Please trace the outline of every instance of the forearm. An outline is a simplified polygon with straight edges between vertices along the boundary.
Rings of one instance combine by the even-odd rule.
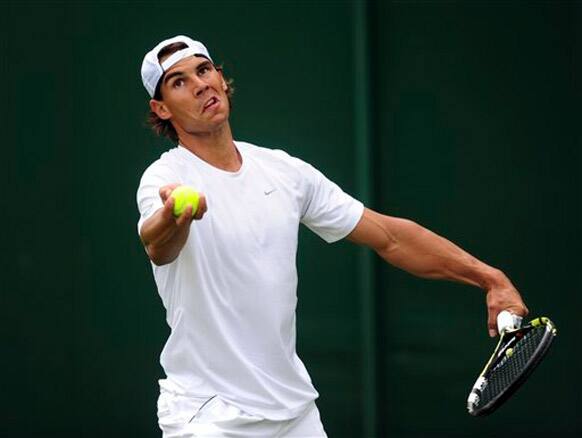
[[[506,276],[500,271],[480,261],[446,239],[421,226],[410,220],[384,215],[369,209],[365,209],[363,216],[354,230],[347,238],[353,242],[366,245],[377,252],[385,261],[412,274],[425,278],[449,280],[480,287],[485,290],[511,285]]]
[[[384,228],[391,231],[391,237],[384,246],[376,249],[377,253],[385,260],[391,264],[415,275],[426,278],[448,280],[473,285],[488,290],[497,285],[510,282],[501,271],[482,262],[448,240],[421,226],[408,220],[383,216],[382,221],[393,223],[383,224]]]
[[[178,256],[188,238],[189,232],[189,227],[181,226],[177,225],[175,220],[164,213],[164,208],[160,208],[154,215],[144,222],[140,233],[142,242],[147,253],[152,262],[158,266],[170,263],[175,260]]]
[[[193,211],[192,205],[188,205],[178,217],[174,217],[174,199],[171,195],[174,189],[178,188],[180,184],[175,183],[160,187],[159,193],[163,203],[163,207],[158,209],[152,216],[145,221],[141,228],[140,233],[141,240],[150,259],[157,265],[162,265],[170,263],[176,259],[184,246],[188,238],[192,220],[198,220],[202,219],[207,209],[206,199],[203,193],[199,193],[199,201],[196,211]]]
[[[446,239],[409,220],[383,215],[366,208],[362,217],[347,239],[355,243],[367,245],[378,253],[388,263],[420,277],[454,281],[479,287],[485,290],[488,310],[488,326],[491,337],[496,334],[496,316],[502,310],[508,310],[520,315],[526,315],[528,311],[519,293],[508,278],[499,270],[480,261]]]

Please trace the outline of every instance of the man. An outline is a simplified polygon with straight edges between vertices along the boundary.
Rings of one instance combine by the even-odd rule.
[[[215,67],[205,46],[182,35],[160,43],[143,58],[142,79],[150,97],[151,121],[157,131],[177,141],[178,146],[166,152],[144,172],[136,197],[141,216],[137,228],[152,265],[158,290],[166,310],[171,333],[160,358],[168,379],[160,380],[161,393],[158,402],[159,425],[165,436],[326,437],[314,400],[319,396],[295,350],[295,318],[297,277],[295,263],[298,228],[301,222],[330,243],[344,238],[375,250],[385,261],[420,277],[445,279],[478,286],[486,291],[490,336],[496,336],[495,321],[498,312],[507,309],[522,316],[528,312],[518,292],[502,272],[486,265],[448,241],[410,221],[380,214],[364,207],[310,165],[283,152],[233,140],[229,121],[231,88],[219,68]],[[194,213],[190,207],[179,217],[174,219],[171,192],[178,185],[190,185],[201,191],[200,207]]]

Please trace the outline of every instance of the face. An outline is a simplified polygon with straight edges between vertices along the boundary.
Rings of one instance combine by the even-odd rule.
[[[229,112],[229,104],[226,92],[227,86],[221,74],[207,58],[192,56],[183,59],[167,70],[162,80],[160,88],[163,100],[159,101],[153,99],[149,102],[151,109],[162,119],[171,121],[178,132],[182,130],[193,135],[211,132],[217,129],[228,120]]]

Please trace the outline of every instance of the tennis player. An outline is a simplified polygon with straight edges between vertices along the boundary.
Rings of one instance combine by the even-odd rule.
[[[150,261],[171,332],[160,357],[167,378],[159,380],[158,421],[164,437],[326,437],[315,401],[318,396],[305,367],[296,353],[295,319],[297,278],[295,260],[300,222],[329,243],[344,239],[369,247],[390,264],[421,277],[450,280],[477,286],[486,292],[490,336],[496,336],[495,320],[498,312],[506,308],[522,316],[528,311],[511,281],[499,270],[488,266],[445,239],[411,221],[381,214],[367,208],[307,163],[284,152],[234,140],[229,122],[231,86],[203,44],[181,35],[161,42],[145,55],[141,70],[143,83],[150,97],[151,123],[156,131],[177,143],[144,171],[137,193],[139,213],[138,231]],[[189,207],[180,217],[174,218],[171,191],[179,185],[191,185],[202,193],[200,205],[195,213]]]

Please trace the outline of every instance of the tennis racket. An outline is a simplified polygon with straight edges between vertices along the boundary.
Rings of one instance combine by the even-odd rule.
[[[557,329],[550,319],[546,317],[541,317],[531,320],[526,326],[520,326],[522,318],[507,311],[502,311],[498,316],[497,321],[500,338],[493,354],[473,386],[467,401],[467,407],[470,414],[474,416],[481,416],[490,414],[505,402],[525,381],[545,356],[557,333]]]

